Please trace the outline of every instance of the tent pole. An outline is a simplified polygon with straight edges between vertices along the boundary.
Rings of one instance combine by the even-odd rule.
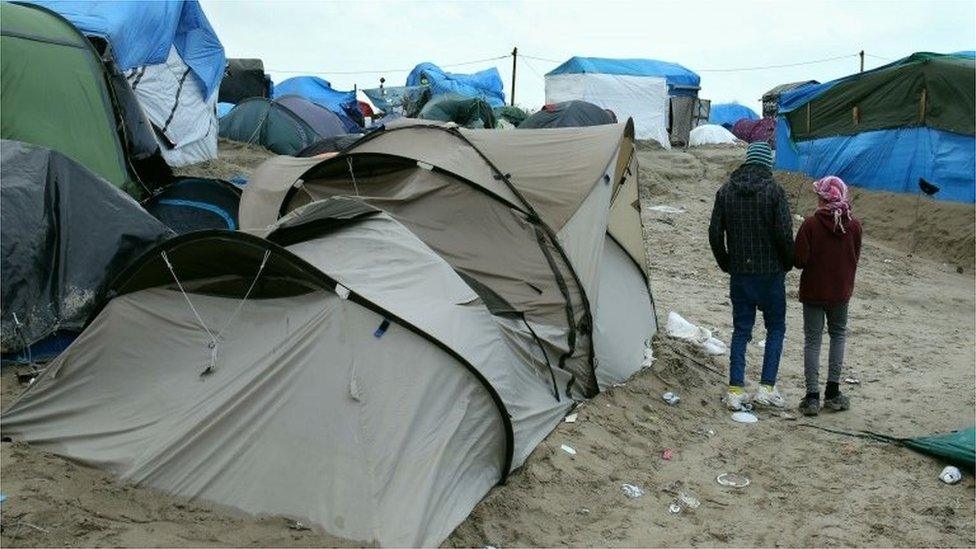
[[[517,47],[513,47],[512,56],[513,59],[512,64],[512,76],[511,95],[510,104],[514,107],[515,99],[515,87],[516,79],[517,57]]]

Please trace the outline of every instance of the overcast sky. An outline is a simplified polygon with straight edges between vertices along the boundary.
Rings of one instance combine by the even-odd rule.
[[[398,2],[257,2],[205,0],[201,2],[229,57],[260,57],[276,82],[290,76],[317,72],[339,89],[377,87],[382,75],[389,85],[402,85],[410,68],[424,60],[444,65],[509,55],[515,45],[521,54],[562,62],[573,55],[628,58],[650,58],[678,62],[702,75],[701,97],[717,102],[738,101],[759,111],[759,98],[765,90],[784,82],[811,79],[825,81],[858,71],[858,50],[867,51],[866,68],[872,68],[917,51],[947,52],[976,49],[976,1],[914,2],[755,2]],[[519,57],[515,103],[535,109],[545,102],[543,75],[559,63]],[[509,97],[511,84],[511,57],[445,69],[458,72],[472,72],[494,66],[499,69]],[[744,71],[727,70],[798,63],[839,56],[846,58],[794,67]],[[341,74],[354,71],[381,71],[367,74]]]

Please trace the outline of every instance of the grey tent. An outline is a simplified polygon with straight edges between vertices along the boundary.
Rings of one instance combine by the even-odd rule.
[[[84,326],[111,277],[151,245],[173,234],[121,190],[59,152],[22,142],[3,140],[0,144],[0,209],[3,227],[0,243],[0,258],[3,313],[0,319],[0,342],[3,352],[14,351],[36,342],[58,330],[79,331]]]
[[[524,120],[517,128],[522,129],[549,128],[562,127],[580,127],[615,123],[617,121],[613,113],[589,102],[578,100],[573,100],[554,104],[546,105],[541,109]]]
[[[265,73],[263,61],[258,59],[232,58],[227,60],[227,66],[223,77],[220,83],[218,101],[235,104],[252,97],[271,97],[272,82],[269,76]]]
[[[423,107],[417,116],[420,119],[454,123],[467,128],[495,128],[496,120],[494,112],[490,105],[482,99],[475,97],[466,97],[455,94],[445,94],[431,98]]]
[[[345,129],[340,119],[332,112],[301,97],[293,95],[286,95],[273,100],[264,98],[253,98],[242,101],[220,120],[220,136],[236,141],[259,144],[275,153],[292,155],[324,138],[345,134]]]

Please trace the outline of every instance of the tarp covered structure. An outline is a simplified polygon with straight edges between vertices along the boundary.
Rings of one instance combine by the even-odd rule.
[[[218,102],[235,104],[245,99],[253,97],[271,97],[272,91],[272,82],[270,78],[265,72],[262,59],[251,59],[233,58],[227,60],[227,66],[220,84]]]
[[[800,88],[812,85],[817,85],[821,82],[814,80],[806,80],[781,84],[776,86],[765,93],[761,99],[763,106],[762,117],[775,117],[778,111],[779,99],[784,94]]]
[[[178,234],[199,230],[214,229],[236,230],[238,226],[237,219],[241,190],[229,182],[217,179],[193,178],[186,177],[177,180],[155,194],[143,205],[148,212]]]
[[[243,101],[220,119],[220,136],[237,141],[258,144],[276,153],[293,155],[323,139],[345,134],[345,126],[337,115],[331,111],[297,95],[282,95],[273,100],[262,98],[252,98]]]
[[[545,105],[537,112],[528,117],[518,128],[524,129],[566,127],[581,127],[616,123],[617,121],[613,113],[607,110],[585,101],[574,100],[560,103]]]
[[[155,243],[171,236],[172,232],[149,214],[131,197],[63,154],[46,148],[15,141],[3,140],[0,144],[0,217],[4,221],[0,244],[0,284],[3,312],[0,318],[0,344],[4,353],[17,350],[60,330],[79,331],[89,318],[109,281],[129,262]]]
[[[491,129],[495,127],[496,121],[492,108],[484,101],[478,98],[465,97],[455,94],[445,94],[432,97],[424,106],[418,114],[418,118],[426,120],[432,120],[455,123],[462,127],[471,128]]]
[[[804,172],[811,176],[837,175],[850,184],[870,189],[910,193],[918,193],[918,182],[921,177],[941,188],[935,198],[972,203],[976,200],[976,62],[971,51],[953,54],[918,53],[884,66],[823,84],[800,87],[781,96],[777,126],[777,168]]]
[[[708,121],[711,124],[719,125],[730,131],[735,123],[742,119],[755,120],[759,119],[758,114],[747,106],[734,102],[730,103],[711,103]]]
[[[446,72],[436,65],[429,62],[417,64],[407,77],[406,86],[428,86],[434,96],[445,94],[456,94],[464,97],[483,99],[490,107],[499,107],[505,105],[505,95],[502,81],[497,69],[493,67],[485,70],[470,74],[466,74]]]
[[[413,117],[417,114],[431,96],[431,87],[418,85],[416,86],[388,86],[361,90],[372,102],[374,106],[383,112],[389,114],[397,113]]]
[[[688,146],[698,146],[720,144],[733,144],[737,142],[736,136],[722,126],[713,124],[707,124],[694,128],[690,133]]]
[[[42,7],[4,2],[0,7],[0,52],[3,118],[0,122],[0,134],[3,138],[28,142],[60,151],[135,197],[140,198],[148,191],[166,183],[171,174],[161,158],[150,127],[124,78],[113,65],[104,63],[95,49],[68,21]]]
[[[83,34],[108,42],[113,58],[120,69],[124,71],[142,107],[159,134],[163,155],[171,166],[181,166],[217,157],[217,124],[214,109],[226,61],[222,46],[197,0],[134,1],[130,2],[45,0],[33,1],[56,11],[74,24]]]
[[[274,98],[290,95],[297,95],[329,110],[338,116],[342,122],[347,133],[356,133],[362,131],[363,123],[363,116],[360,110],[355,91],[341,91],[333,89],[330,82],[316,76],[295,76],[274,85],[273,94]]]
[[[699,80],[697,75],[675,64],[650,60],[607,59],[599,58],[573,57],[545,75],[546,104],[553,104],[576,100],[586,101],[613,112],[620,119],[632,118],[635,126],[635,134],[638,139],[654,140],[666,148],[670,148],[669,126],[670,98],[669,89],[696,94]]]

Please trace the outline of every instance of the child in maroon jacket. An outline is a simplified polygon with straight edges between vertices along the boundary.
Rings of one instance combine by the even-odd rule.
[[[829,176],[814,182],[814,190],[820,199],[817,211],[803,222],[795,239],[795,266],[802,270],[799,299],[803,304],[805,341],[804,350],[804,369],[806,384],[806,395],[801,402],[799,409],[804,415],[813,416],[820,412],[819,383],[820,350],[825,318],[830,338],[828,368],[828,379],[824,395],[824,408],[836,411],[847,410],[850,405],[848,397],[840,393],[839,382],[844,359],[848,303],[853,293],[855,275],[860,255],[862,236],[861,224],[852,215],[846,184],[839,177]]]

